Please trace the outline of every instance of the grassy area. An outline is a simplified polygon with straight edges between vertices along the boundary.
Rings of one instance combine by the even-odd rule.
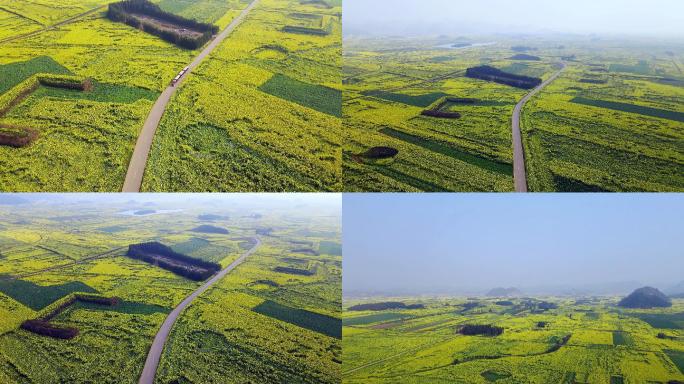
[[[276,266],[289,265],[293,259],[308,264],[310,256],[290,252],[293,242],[316,244],[323,242],[340,243],[340,214],[336,209],[307,203],[256,198],[248,202],[217,194],[200,199],[147,197],[142,200],[109,196],[83,198],[78,196],[54,197],[37,204],[0,205],[0,381],[4,384],[27,383],[45,384],[62,382],[137,383],[150,346],[167,314],[201,285],[151,264],[126,257],[128,246],[155,240],[227,265],[244,253],[243,243],[255,244],[253,238],[262,225],[273,229],[273,236],[262,236],[262,242],[253,255],[190,305],[174,326],[156,380],[167,383],[184,377],[199,383],[269,383],[298,382],[334,384],[340,381],[341,354],[340,325],[342,260],[340,256],[316,255],[317,274],[310,276],[281,275],[272,271]],[[67,341],[38,335],[19,328],[24,321],[38,317],[36,311],[74,291],[96,292],[103,297],[121,299],[113,306],[78,301],[50,320],[56,327],[79,329],[79,334]],[[231,234],[202,234],[202,238],[188,230],[204,223],[200,217],[207,213],[226,218],[224,224]],[[147,216],[124,215],[120,212],[153,209],[159,214]],[[32,274],[20,280],[9,280],[7,275]]]
[[[346,326],[364,325],[373,323],[389,321],[397,320],[401,320],[410,317],[404,314],[398,313],[390,313],[384,313],[374,314],[343,319],[343,324]]]
[[[323,86],[306,83],[293,79],[281,74],[276,74],[258,88],[259,90],[280,98],[293,102],[308,108],[335,116],[341,117],[341,91]]]
[[[253,308],[252,310],[263,315],[271,317],[307,329],[335,338],[341,339],[341,320],[336,318],[282,305],[276,302],[268,300]]]
[[[596,41],[585,44],[571,40],[562,46],[541,36],[524,43],[538,60],[515,60],[520,41],[503,37],[473,37],[458,49],[448,49],[457,39],[447,36],[382,39],[358,35],[345,40],[345,58],[343,73],[346,138],[343,149],[343,170],[345,191],[382,191],[511,191],[510,167],[512,163],[511,118],[514,106],[527,92],[510,86],[464,77],[468,68],[488,66],[518,75],[546,79],[558,70],[559,57],[571,58],[561,76],[529,101],[523,110],[521,125],[529,190],[542,192],[680,191],[684,188],[681,125],[684,111],[681,107],[684,95],[675,82],[681,77],[676,61],[650,43],[638,45],[626,40]],[[446,103],[438,109],[459,118],[421,117],[423,109],[435,106],[441,97],[472,101],[460,103]],[[365,161],[361,155],[373,147],[391,147],[399,152],[393,158],[380,161]],[[505,172],[494,172],[478,159],[509,165]],[[410,134],[412,143],[386,135],[388,130]],[[471,47],[472,41],[497,41],[492,45]],[[437,143],[443,148],[455,148],[458,152],[438,150],[427,143]],[[670,53],[676,58],[682,55],[680,51]]]
[[[340,147],[342,140],[342,121],[340,117],[341,19],[339,7],[330,8],[296,0],[265,0],[259,2],[249,16],[188,78],[174,98],[158,129],[143,182],[143,191],[337,191],[342,189]],[[331,33],[324,36],[287,33],[282,28],[295,22],[298,14],[309,14],[321,16],[330,22]]]
[[[682,330],[667,331],[674,338],[662,339],[657,337],[659,330],[615,310],[620,297],[603,297],[579,304],[574,297],[555,297],[510,299],[512,306],[502,306],[495,304],[501,299],[485,297],[441,297],[437,298],[403,297],[404,301],[423,304],[424,308],[378,313],[369,316],[388,316],[382,320],[354,321],[368,317],[346,309],[343,315],[343,377],[345,383],[394,383],[397,377],[408,378],[418,376],[421,384],[452,382],[475,383],[486,382],[530,384],[616,382],[625,383],[674,382],[683,380],[684,342]],[[467,336],[455,331],[466,325],[501,327],[504,332],[497,336]],[[390,299],[384,297],[346,298],[345,308],[364,303],[378,303]],[[651,309],[649,313],[664,315],[684,308],[684,300],[675,298],[672,309]],[[542,312],[533,309],[541,302],[552,302],[558,307]],[[454,308],[474,302],[478,305],[469,311],[454,311]],[[676,371],[670,360],[681,369]],[[584,316],[592,312],[599,316]],[[519,308],[514,313],[510,307]]]
[[[429,106],[439,99],[448,95],[444,93],[433,93],[417,95],[411,95],[380,91],[374,90],[376,91],[367,91],[363,92],[364,95],[378,98],[390,101],[424,108]]]
[[[684,351],[668,350],[663,351],[667,354],[667,355],[673,362],[682,373],[684,374]]]
[[[664,329],[684,329],[684,313],[667,314],[657,313],[636,313],[632,315],[647,323],[651,326],[655,328]]]
[[[342,244],[337,242],[323,241],[319,243],[319,253],[324,254],[326,254],[338,256],[342,256]]]
[[[654,108],[643,106],[625,103],[602,100],[596,100],[579,97],[575,97],[570,101],[574,103],[619,111],[639,114],[652,117],[667,119],[680,122],[684,122],[684,112],[679,112]]]
[[[73,281],[55,285],[42,286],[29,281],[16,279],[6,279],[4,278],[0,280],[0,292],[36,311],[44,308],[50,304],[74,292],[89,292],[94,293],[98,291],[80,281]]]
[[[47,73],[66,75],[73,75],[73,73],[49,56],[39,56],[28,60],[0,65],[0,95],[6,92],[23,81],[36,74]]]

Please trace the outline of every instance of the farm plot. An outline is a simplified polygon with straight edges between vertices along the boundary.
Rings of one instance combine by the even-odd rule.
[[[409,39],[396,39],[385,42],[370,38],[354,38],[345,44],[345,64],[343,71],[345,90],[343,108],[346,132],[343,167],[345,189],[355,191],[512,191],[512,160],[510,118],[515,104],[526,92],[511,86],[467,77],[468,68],[473,68],[485,61],[498,69],[511,64],[509,49],[497,46],[490,46],[456,50],[444,47],[447,40]],[[533,65],[539,76],[551,74],[553,64],[545,60]],[[367,154],[375,148],[392,149],[393,156],[376,158]]]
[[[523,112],[522,126],[529,188],[535,191],[616,191],[678,191],[683,188],[684,152],[682,148],[684,129],[684,111],[681,107],[684,95],[680,87],[663,83],[659,78],[680,76],[670,62],[658,57],[647,62],[650,72],[638,70],[639,76],[627,68],[610,64],[620,57],[625,61],[634,56],[639,56],[644,47],[629,50],[607,49],[600,54],[591,52],[577,52],[583,58],[577,63],[571,63],[567,70],[538,96],[531,100]]]
[[[343,154],[343,176],[346,191],[510,191],[512,162],[511,119],[513,108],[529,89],[549,78],[562,60],[569,66],[562,75],[527,103],[522,114],[522,130],[528,186],[531,191],[677,191],[682,189],[682,99],[684,95],[677,85],[681,75],[675,59],[681,52],[660,53],[646,61],[642,58],[654,47],[596,42],[588,45],[572,42],[561,47],[543,39],[528,42],[531,55],[514,50],[520,43],[497,37],[497,44],[478,46],[471,41],[454,43],[449,37],[380,39],[358,36],[345,40],[345,64],[343,68],[344,97],[343,108],[346,132]]]
[[[348,309],[363,304],[377,303],[388,298],[377,298],[345,301],[343,383],[392,383],[399,377],[410,383],[441,383],[446,381],[469,383],[495,382],[556,383],[603,382],[675,382],[683,379],[684,375],[677,367],[681,365],[682,340],[676,337],[669,339],[657,338],[657,330],[623,315],[617,316],[613,310],[619,299],[606,297],[592,304],[575,307],[574,300],[567,298],[544,298],[545,302],[553,302],[557,308],[540,313],[526,311],[511,315],[507,308],[495,304],[497,299],[487,298],[474,299],[448,298],[431,299],[403,298],[422,304],[424,308],[399,311],[395,309],[374,314],[358,316]],[[353,322],[373,315],[397,320],[401,314],[405,316],[401,322],[390,327],[378,326],[376,320]],[[476,301],[483,311],[465,312],[452,309]],[[590,309],[601,317],[589,319],[570,314],[575,310],[582,312]],[[525,305],[525,299],[512,299],[512,306]],[[684,303],[677,301],[674,305],[677,312]]]
[[[93,0],[19,1],[0,5],[0,21],[5,12],[12,12],[13,18],[30,20],[39,26],[28,30],[41,32],[25,36],[18,30],[14,39],[3,42],[0,52],[0,95],[32,76],[40,74],[67,75],[93,79],[94,88],[92,92],[81,93],[73,91],[41,88],[1,119],[4,126],[35,127],[36,140],[22,148],[0,147],[0,191],[120,191],[131,155],[141,127],[155,100],[173,77],[193,59],[194,53],[127,25],[106,19],[108,1]],[[201,22],[225,26],[248,4],[244,1],[226,1],[202,0],[192,2],[185,15]],[[68,19],[68,22],[53,29],[42,29]],[[14,128],[9,134],[18,134]]]
[[[299,237],[291,230],[281,226],[274,228],[273,237],[262,237],[262,246],[233,272],[230,279],[225,279],[204,295],[202,301],[185,312],[172,332],[167,352],[163,356],[159,372],[163,382],[186,379],[195,382],[244,382],[248,381],[275,382],[335,383],[340,381],[341,353],[341,322],[340,318],[341,260],[340,256],[316,256],[320,265],[315,274],[299,275],[276,273],[273,269],[284,264],[308,264],[308,257],[289,252],[290,239],[300,241],[335,241],[335,238]],[[331,223],[324,221],[316,225],[330,228]]]
[[[46,201],[42,204],[25,204],[19,207],[0,205],[0,271],[6,274],[0,275],[0,382],[10,384],[30,382],[40,384],[60,382],[137,383],[153,338],[169,312],[201,284],[162,268],[159,259],[153,264],[126,256],[130,244],[143,244],[157,241],[194,254],[204,252],[205,263],[226,265],[243,253],[245,246],[253,246],[256,230],[262,226],[270,227],[272,236],[265,236],[260,251],[193,303],[174,328],[169,351],[164,356],[158,380],[166,382],[184,378],[199,382],[243,382],[245,378],[261,382],[339,382],[340,353],[341,256],[323,255],[315,256],[290,253],[291,240],[313,244],[323,242],[340,243],[339,215],[320,215],[319,209],[242,202],[238,205],[220,196],[211,201],[163,200],[155,204],[156,215],[122,215],[122,211],[150,209],[148,205],[110,196],[99,199],[68,196],[66,202]],[[187,231],[202,224],[201,216],[209,213],[225,218],[230,234],[200,234]],[[273,269],[278,266],[309,262],[315,258],[317,266],[313,275],[299,276],[275,273]],[[327,234],[323,236],[303,236],[296,233],[315,229]],[[151,251],[169,253],[168,249],[156,246]],[[49,263],[41,261],[42,255],[50,255]]]
[[[266,0],[260,2],[243,23],[187,79],[182,88],[177,92],[158,129],[144,178],[142,189],[148,191],[331,191],[341,189],[340,153],[341,123],[339,106],[341,33],[340,7],[318,7],[312,3],[295,0]],[[331,18],[331,33],[324,36],[283,32],[282,27],[292,22],[292,13],[315,14]]]

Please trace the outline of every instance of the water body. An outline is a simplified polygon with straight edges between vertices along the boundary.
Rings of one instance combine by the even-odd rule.
[[[444,49],[461,50],[471,48],[481,47],[494,45],[498,43],[496,42],[487,42],[483,43],[452,43],[440,45],[438,45],[434,48]]]
[[[139,217],[144,216],[149,216],[162,214],[182,212],[184,209],[162,210],[155,210],[139,209],[134,210],[130,210],[124,211],[117,213],[118,215],[131,216],[135,216]]]

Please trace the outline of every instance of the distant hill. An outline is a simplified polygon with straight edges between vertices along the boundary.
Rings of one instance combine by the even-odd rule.
[[[522,292],[518,289],[513,287],[509,288],[508,288],[496,287],[498,288],[491,289],[487,294],[487,296],[494,297],[514,297],[523,296]]]
[[[666,307],[672,307],[672,302],[668,297],[656,288],[648,287],[644,287],[636,290],[626,297],[621,300],[618,305],[625,308],[643,308]]]
[[[0,195],[0,205],[19,205],[23,204],[30,203],[30,201],[24,198],[17,195],[9,194],[5,194],[7,195]]]
[[[665,292],[668,293],[670,297],[675,297],[680,298],[684,297],[684,280],[676,285],[670,288]]]

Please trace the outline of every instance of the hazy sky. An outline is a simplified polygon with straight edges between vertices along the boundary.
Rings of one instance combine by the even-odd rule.
[[[599,284],[609,282],[635,281],[646,284],[674,283],[684,280],[684,249],[683,232],[684,196],[665,194],[540,195],[482,194],[345,194],[343,199],[344,277],[344,293],[366,291],[432,293],[446,289],[485,290],[498,286],[515,287]]]
[[[386,34],[439,34],[521,32],[535,33],[540,32],[559,32],[613,34],[666,35],[684,38],[684,1],[679,0],[538,0],[366,0],[344,0],[344,21],[345,34],[357,34],[362,31]]]

